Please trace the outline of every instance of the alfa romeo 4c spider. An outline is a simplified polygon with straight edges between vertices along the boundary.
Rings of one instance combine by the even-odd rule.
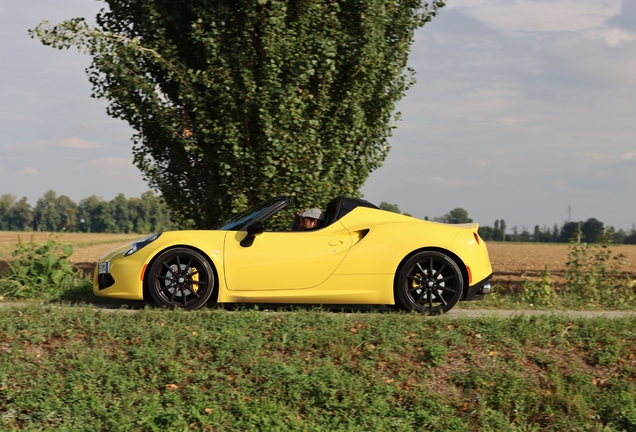
[[[99,259],[94,275],[94,293],[98,296],[138,300],[153,300],[161,306],[193,310],[210,303],[306,304],[393,305],[408,311],[414,310],[433,315],[449,312],[459,301],[482,299],[491,289],[492,270],[486,245],[479,236],[477,223],[454,225],[426,221],[386,211],[364,200],[344,197],[336,197],[328,204],[319,229],[308,231],[276,231],[268,228],[268,223],[275,214],[293,204],[292,197],[276,197],[265,201],[237,215],[215,230],[190,230],[156,233],[115,249]]]

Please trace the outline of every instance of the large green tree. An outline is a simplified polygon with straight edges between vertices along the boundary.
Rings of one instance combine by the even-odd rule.
[[[380,208],[386,211],[392,212],[400,214],[399,206],[396,204],[391,204],[387,202],[383,201],[379,205]]]
[[[78,209],[76,204],[68,197],[64,195],[58,197],[55,191],[49,189],[37,202],[33,214],[36,231],[61,231],[63,230],[71,232],[76,230],[77,216]]]
[[[5,193],[0,198],[0,230],[6,230],[10,229],[9,227],[9,223],[8,219],[11,208],[15,205],[17,197],[13,194]]]
[[[435,221],[451,224],[457,224],[470,223],[474,221],[468,217],[468,211],[462,208],[456,208],[451,210],[443,216],[434,218]],[[497,223],[496,226],[497,229]]]
[[[13,194],[5,193],[0,198],[0,230],[18,230],[22,231],[32,229],[33,218],[33,212],[27,201],[27,197],[23,197],[18,201],[16,201],[17,197]]]
[[[135,228],[136,232],[152,232],[163,231],[173,229],[169,216],[168,210],[161,197],[154,195],[152,191],[147,191],[141,195],[139,199],[131,199],[129,204],[131,209],[135,214]]]
[[[131,201],[127,199],[123,193],[119,193],[110,203],[111,210],[113,217],[113,224],[115,232],[129,233],[134,231],[134,216]]]
[[[84,199],[79,202],[78,211],[80,227],[83,232],[117,232],[111,206],[109,202],[103,200],[99,197],[93,195]]]
[[[22,197],[19,201],[12,206],[7,216],[8,220],[8,228],[6,229],[13,230],[25,231],[32,228],[34,216],[33,217],[33,212],[28,202],[26,197]]]
[[[126,121],[133,127],[135,163],[151,186],[161,192],[175,219],[202,228],[211,227],[240,209],[273,195],[292,194],[302,206],[324,205],[328,199],[339,194],[356,195],[370,172],[381,165],[389,149],[387,139],[395,125],[394,106],[413,82],[413,73],[405,66],[415,30],[436,15],[443,2],[426,3],[421,0],[104,0],[108,7],[97,14],[95,28],[78,17],[54,26],[44,22],[30,33],[46,44],[60,49],[76,46],[90,54],[93,60],[87,71],[94,90],[93,96],[109,101],[108,114]]]
[[[600,221],[595,218],[590,218],[582,225],[581,230],[587,243],[595,243],[599,242],[605,231],[604,223]]]

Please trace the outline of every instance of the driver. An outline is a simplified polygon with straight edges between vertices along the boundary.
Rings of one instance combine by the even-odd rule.
[[[306,231],[313,230],[324,227],[325,218],[325,214],[320,209],[316,208],[311,208],[306,210],[299,210],[296,214],[294,220],[292,224],[292,231]]]

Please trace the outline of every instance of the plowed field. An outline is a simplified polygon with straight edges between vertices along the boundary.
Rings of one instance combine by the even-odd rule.
[[[542,244],[526,243],[522,244],[514,243],[489,242],[488,247],[490,257],[494,272],[493,283],[513,289],[520,283],[524,274],[530,277],[535,276],[548,265],[555,282],[563,282],[568,254],[568,244]],[[627,263],[620,268],[629,273],[636,278],[636,245],[617,245],[610,248],[614,256],[620,253],[625,254]]]

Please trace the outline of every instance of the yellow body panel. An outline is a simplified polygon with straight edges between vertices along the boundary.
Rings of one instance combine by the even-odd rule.
[[[246,231],[175,231],[162,233],[158,239],[129,256],[124,256],[130,245],[123,246],[100,258],[99,262],[109,261],[111,274],[115,281],[113,286],[99,290],[95,275],[94,293],[99,296],[140,300],[143,296],[142,268],[148,274],[154,258],[167,249],[180,246],[194,248],[208,258],[215,270],[219,302],[307,303],[324,304],[394,304],[394,278],[400,264],[410,254],[423,249],[434,249],[449,252],[460,259],[459,266],[470,267],[473,285],[492,274],[486,246],[483,241],[476,240],[477,224],[461,226],[434,223],[371,208],[358,207],[326,228],[308,232],[265,232],[255,237],[253,244],[246,248],[239,244],[246,235]]]
[[[281,303],[314,304],[394,304],[393,291],[393,275],[333,275],[326,282],[315,288],[300,290],[243,291],[228,291],[224,293],[222,301],[220,297],[218,302],[237,303]],[[392,289],[387,289],[388,285]]]
[[[337,221],[328,227],[315,231],[277,232],[266,232],[256,237],[251,247],[241,247],[240,242],[246,235],[245,231],[230,232],[225,241],[225,277],[227,289],[234,291],[250,291],[304,289],[318,286],[327,280],[349,252],[352,241],[351,234]]]

